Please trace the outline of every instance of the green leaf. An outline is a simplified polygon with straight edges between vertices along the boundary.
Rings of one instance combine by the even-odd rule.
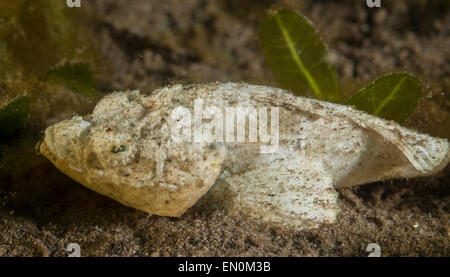
[[[389,120],[393,120],[399,123],[404,122],[416,109],[421,97],[423,86],[420,80],[416,77],[409,73],[393,73],[391,74],[385,75],[377,79],[366,87],[350,98],[347,104],[352,105],[361,110],[379,117]]]
[[[8,138],[18,133],[22,129],[26,122],[29,114],[31,99],[29,96],[23,96],[15,99],[6,104],[4,107],[0,107],[0,139]]]
[[[343,97],[338,79],[334,68],[329,61],[329,57],[326,46],[308,19],[292,11],[283,9],[268,14],[262,21],[260,31],[260,40],[262,45],[265,58],[275,78],[279,83],[283,87],[294,92],[295,94],[305,96],[314,96],[319,99],[335,102],[340,101]]]
[[[86,63],[66,63],[66,64],[60,65],[53,68],[44,75],[44,80],[48,80],[63,84],[70,89],[83,94],[92,99],[95,95],[95,87],[96,83],[93,74]]]

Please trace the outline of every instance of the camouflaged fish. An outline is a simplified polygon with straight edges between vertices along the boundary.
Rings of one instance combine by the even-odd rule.
[[[125,205],[156,215],[179,217],[203,196],[225,202],[230,211],[246,215],[257,221],[298,228],[314,227],[322,223],[333,223],[338,212],[336,188],[358,185],[382,180],[430,175],[445,167],[449,159],[449,142],[445,139],[431,137],[357,110],[351,107],[295,96],[281,89],[238,83],[211,83],[196,85],[176,85],[157,89],[150,95],[140,95],[138,91],[115,92],[103,98],[90,115],[83,117],[77,116],[48,127],[40,150],[60,170],[88,188],[114,199]]]

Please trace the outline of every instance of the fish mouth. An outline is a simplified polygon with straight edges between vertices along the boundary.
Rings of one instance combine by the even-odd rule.
[[[45,134],[44,138],[40,143],[39,148],[39,152],[53,163],[55,163],[59,160],[61,159],[61,158],[55,144],[54,129],[54,125],[49,127],[45,130]]]
[[[54,164],[56,163],[58,159],[54,153],[52,153],[51,149],[50,149],[44,139],[40,142],[39,149],[38,148],[40,154],[41,154],[49,160]]]

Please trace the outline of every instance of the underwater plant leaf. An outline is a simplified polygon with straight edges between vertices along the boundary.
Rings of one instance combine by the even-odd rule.
[[[399,123],[404,122],[415,110],[421,97],[423,86],[421,80],[409,73],[391,73],[383,76],[377,79],[366,87],[362,89],[356,94],[348,100],[347,104],[352,105],[361,110],[379,117],[389,120],[393,120]]]
[[[95,86],[96,84],[95,79],[88,65],[84,63],[65,63],[67,64],[60,65],[53,68],[44,75],[44,80],[48,80],[63,84],[65,86],[90,98],[93,98],[95,95]]]
[[[22,129],[26,122],[29,114],[30,108],[31,98],[28,96],[23,96],[12,100],[3,107],[0,107],[0,139],[8,138],[18,133]]]
[[[268,14],[262,21],[260,31],[260,38],[265,58],[275,78],[282,87],[292,91],[297,95],[304,96],[314,96],[319,99],[333,102],[337,102],[342,99],[341,87],[334,68],[329,61],[329,57],[327,49],[324,43],[311,23],[305,18],[292,11],[283,9]]]

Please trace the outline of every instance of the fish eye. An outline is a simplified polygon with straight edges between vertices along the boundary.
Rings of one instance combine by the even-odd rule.
[[[97,130],[92,132],[85,151],[87,161],[92,167],[103,168],[114,167],[127,165],[133,161],[136,153],[136,149],[133,138],[128,133],[117,133],[113,131],[101,131]]]

